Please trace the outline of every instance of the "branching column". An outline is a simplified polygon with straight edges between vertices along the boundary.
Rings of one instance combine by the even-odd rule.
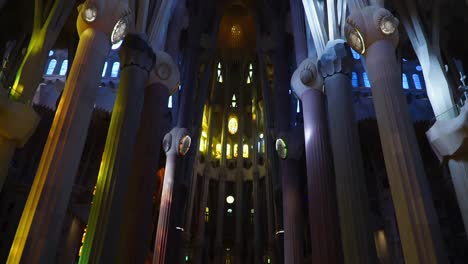
[[[170,232],[170,221],[171,209],[174,195],[173,191],[174,189],[174,185],[176,166],[178,156],[182,156],[186,154],[190,147],[190,142],[191,140],[186,129],[175,127],[164,137],[163,144],[163,148],[166,153],[166,163],[164,179],[162,191],[160,208],[157,229],[154,253],[153,264],[165,264],[167,247],[168,236]]]
[[[53,263],[62,226],[86,137],[88,127],[94,107],[95,95],[101,79],[102,68],[106,59],[111,46],[110,33],[119,20],[126,21],[127,9],[125,1],[87,1],[85,5],[82,5],[78,16],[77,27],[80,38],[76,55],[65,86],[63,95],[58,107],[28,199],[25,206],[10,252],[8,263],[18,263],[26,260],[32,263]],[[84,21],[85,13],[94,13],[83,11],[96,8],[96,4],[99,8],[93,20],[86,16],[89,22]]]
[[[143,263],[150,249],[152,219],[153,195],[155,191],[161,182],[158,183],[157,172],[164,125],[164,114],[167,107],[168,96],[176,90],[179,78],[179,72],[176,65],[170,56],[166,53],[158,51],[156,54],[157,61],[153,70],[150,74],[149,81],[145,91],[144,101],[139,129],[137,134],[131,173],[128,190],[128,195],[126,196],[125,207],[122,214],[123,220],[121,224],[121,233],[117,255],[118,259],[126,263]]]
[[[468,169],[468,152],[466,147],[468,136],[468,106],[466,103],[460,111],[460,115],[453,119],[447,120],[438,120],[427,133],[428,138],[432,146],[438,157],[442,160],[448,160],[448,164],[452,174],[452,179],[457,198],[464,224],[465,232],[468,232]]]
[[[97,180],[96,191],[91,208],[86,236],[81,257],[80,263],[96,262],[103,263],[116,262],[116,248],[119,240],[121,219],[131,173],[131,169],[135,144],[143,106],[145,86],[148,80],[149,74],[155,62],[155,56],[151,48],[147,43],[145,35],[129,34],[125,39],[120,52],[120,60],[122,65],[120,82],[108,132],[100,169]]]
[[[307,173],[310,224],[312,251],[312,261],[320,263],[343,263],[339,227],[339,222],[337,210],[336,191],[332,152],[329,140],[326,113],[325,97],[323,93],[323,82],[312,59],[305,59],[300,65],[293,75],[291,82],[295,93],[301,100],[303,104],[304,127]]]
[[[354,114],[351,79],[352,62],[353,58],[349,46],[342,40],[336,40],[328,43],[318,63],[322,76],[325,81],[325,88],[327,97],[328,117],[335,169],[337,193],[343,251],[345,263],[354,264],[375,263],[375,248],[369,221],[369,212],[364,171],[357,126]]]
[[[440,231],[427,180],[425,175],[421,156],[419,151],[413,126],[409,114],[405,96],[401,87],[401,69],[396,61],[395,51],[398,41],[398,22],[388,10],[374,6],[369,6],[363,9],[354,11],[347,19],[346,34],[349,43],[357,51],[365,55],[368,71],[368,75],[371,82],[374,102],[384,158],[391,190],[406,263],[446,263],[447,260],[443,250]]]

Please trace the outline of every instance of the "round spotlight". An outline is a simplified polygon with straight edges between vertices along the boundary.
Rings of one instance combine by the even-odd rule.
[[[82,18],[87,22],[90,23],[95,21],[97,16],[97,9],[95,6],[91,5],[87,5],[85,9],[82,14]]]
[[[278,154],[281,159],[286,159],[288,154],[286,142],[281,138],[280,138],[276,140],[276,150]]]
[[[186,135],[180,140],[179,145],[179,155],[181,156],[185,156],[189,150],[191,145],[191,137],[188,135]]]
[[[233,196],[229,196],[227,197],[226,198],[226,202],[229,204],[233,204],[235,200]]]
[[[118,21],[114,27],[114,28],[111,35],[111,40],[112,44],[115,44],[124,39],[128,29],[129,19],[127,16],[125,16],[118,20]]]

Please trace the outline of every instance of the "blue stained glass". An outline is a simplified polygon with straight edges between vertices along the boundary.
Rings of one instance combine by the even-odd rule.
[[[172,96],[169,96],[168,101],[168,108],[172,109],[171,108],[173,107]]]
[[[353,87],[357,87],[359,86],[359,82],[357,73],[356,72],[352,72],[352,85]]]
[[[422,71],[422,67],[419,65],[417,66],[416,67],[417,72],[418,71]]]
[[[367,87],[371,87],[370,82],[368,78],[368,76],[366,72],[364,72],[363,75],[364,86]]]
[[[114,78],[118,76],[120,64],[119,62],[114,62],[114,63],[111,70],[111,77],[115,77]]]
[[[57,60],[53,59],[49,62],[49,63],[46,73],[46,75],[52,75],[55,69],[57,62]]]
[[[412,76],[416,89],[422,89],[422,87],[419,75],[417,74],[413,74]]]
[[[409,89],[409,85],[408,80],[406,74],[402,74],[402,80],[403,88],[405,89]]]
[[[107,69],[108,64],[109,63],[105,62],[102,73],[102,77],[105,77]]]
[[[353,49],[351,49],[353,57],[353,58],[357,60],[360,59],[360,54]]]
[[[64,76],[66,74],[68,67],[68,60],[64,60],[62,63],[62,65],[60,69],[59,75]]]

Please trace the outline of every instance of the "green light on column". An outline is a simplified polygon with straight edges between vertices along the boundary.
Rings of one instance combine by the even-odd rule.
[[[187,254],[185,257],[185,262],[188,262],[189,258],[189,256]]]
[[[267,263],[270,264],[271,262],[271,261],[270,257],[267,257]]]

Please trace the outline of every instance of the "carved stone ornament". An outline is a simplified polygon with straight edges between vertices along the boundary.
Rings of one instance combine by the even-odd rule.
[[[319,72],[315,63],[311,58],[307,58],[301,63],[294,73],[291,80],[291,85],[295,94],[297,98],[301,99],[304,92],[310,89],[315,89],[323,92],[323,80]]]
[[[170,55],[165,52],[161,51],[156,51],[156,63],[153,69],[150,74],[149,84],[160,83],[169,89],[169,94],[173,94],[178,88],[180,80],[180,73],[178,68],[176,64]]]

